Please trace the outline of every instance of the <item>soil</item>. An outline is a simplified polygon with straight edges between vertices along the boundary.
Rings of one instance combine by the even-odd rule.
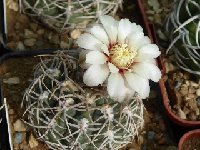
[[[12,140],[13,142],[14,140],[14,135],[19,132],[15,131],[14,130],[14,124],[18,119],[22,119],[23,111],[24,113],[24,108],[21,107],[21,103],[23,98],[23,94],[25,90],[28,86],[32,77],[32,71],[36,63],[40,61],[39,57],[31,57],[29,58],[19,58],[21,59],[14,58],[7,61],[0,66],[1,71],[0,76],[3,80],[8,79],[12,77],[16,77],[19,78],[20,84],[13,85],[11,84],[3,84],[3,94],[4,98],[6,98],[8,105],[9,112],[10,116],[9,117],[11,126]],[[37,147],[30,149],[28,141],[29,137],[32,132],[33,131],[28,131],[23,133],[23,138],[24,140],[19,144],[14,144],[14,148],[16,149],[29,150],[29,149],[34,150],[48,150],[47,146],[39,142],[39,144]],[[12,115],[11,113],[10,115],[11,111],[12,109]]]
[[[171,146],[173,150],[177,148],[173,146],[174,142],[172,138],[169,133],[170,129],[166,125],[166,119],[162,113],[161,102],[155,89],[156,85],[151,91],[149,100],[144,101],[146,109],[144,117],[145,123],[144,127],[135,139],[132,144],[130,144],[122,150],[132,150],[130,149],[139,150],[168,150]],[[34,66],[40,61],[39,57],[30,57],[28,58],[11,58],[7,60],[0,66],[1,70],[0,69],[1,74],[0,75],[4,80],[15,77],[19,78],[20,83],[15,85],[11,84],[3,83],[3,95],[7,100],[9,107],[9,117],[11,126],[12,134],[12,138],[14,142],[15,135],[20,132],[14,131],[14,123],[19,119],[26,119],[21,117],[24,110],[21,106],[21,100],[22,102],[24,92],[30,83],[32,76],[32,71]],[[48,147],[40,141],[36,140],[39,142],[39,145],[31,149],[29,143],[29,138],[32,132],[33,136],[35,134],[30,127],[26,126],[26,131],[22,132],[24,137],[22,141],[18,144],[14,144],[14,149],[31,150],[48,150]]]
[[[169,91],[171,93],[170,100],[171,109],[172,109],[174,113],[182,119],[189,120],[197,121],[200,120],[200,97],[199,93],[200,89],[200,84],[197,77],[194,76],[188,73],[181,70],[176,70],[176,71],[168,73],[168,81],[166,81],[168,85]]]
[[[188,139],[183,143],[182,148],[181,150],[200,150],[200,137],[192,137]]]

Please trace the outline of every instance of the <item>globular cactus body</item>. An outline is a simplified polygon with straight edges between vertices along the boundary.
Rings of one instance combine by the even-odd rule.
[[[64,54],[65,57],[56,57],[42,62],[35,68],[34,81],[26,91],[24,98],[24,103],[26,103],[26,108],[25,115],[27,115],[28,119],[27,123],[34,129],[39,139],[46,143],[51,149],[60,150],[105,150],[107,149],[116,150],[121,148],[132,141],[134,137],[138,134],[138,130],[143,126],[143,105],[139,96],[135,95],[131,100],[121,103],[116,102],[112,99],[106,97],[104,92],[96,90],[96,91],[86,88],[82,88],[71,79],[76,73],[76,61]]]
[[[84,27],[87,23],[92,22],[98,21],[99,17],[99,16],[107,14],[114,15],[121,4],[123,0],[53,0],[55,1],[49,0],[20,0],[21,8],[23,12],[31,16],[36,17],[42,22],[52,28],[60,32],[67,31],[72,28],[80,28]]]
[[[200,75],[200,14],[200,1],[198,0],[177,0],[174,6],[174,8],[167,21],[166,28],[167,32],[170,34],[172,43],[171,44],[169,48],[170,49],[173,45],[174,52],[177,60],[177,64],[183,69],[191,73],[198,75]]]

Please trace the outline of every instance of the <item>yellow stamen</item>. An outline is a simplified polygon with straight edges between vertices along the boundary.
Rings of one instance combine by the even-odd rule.
[[[137,51],[135,50],[130,50],[127,44],[117,44],[113,46],[110,50],[110,52],[111,62],[115,65],[121,69],[128,69],[133,62],[136,55],[137,55]]]

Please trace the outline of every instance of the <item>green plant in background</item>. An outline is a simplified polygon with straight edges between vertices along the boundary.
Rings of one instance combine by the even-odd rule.
[[[174,52],[176,57],[176,61],[179,67],[193,74],[200,75],[200,1],[198,0],[177,0],[175,3],[174,8],[169,17],[167,21],[166,27],[166,31],[170,34],[171,41],[171,45],[169,47],[167,52],[173,47]]]
[[[99,16],[107,14],[114,15],[115,15],[116,12],[119,6],[121,6],[123,0],[20,0],[20,3],[21,9],[24,13],[29,15],[35,17],[39,18],[40,21],[52,28],[60,32],[62,31],[66,31],[72,28],[78,28],[85,27],[86,23],[98,21],[99,17]]]
[[[34,130],[39,139],[46,143],[51,149],[62,150],[80,150],[78,149],[87,150],[95,150],[110,149],[114,150],[119,149],[131,142],[134,137],[138,134],[138,130],[143,126],[143,111],[144,107],[142,101],[136,93],[132,99],[119,103],[107,97],[103,90],[93,90],[85,87],[85,88],[80,87],[75,81],[74,77],[78,77],[76,74],[78,68],[76,59],[62,52],[59,53],[43,61],[34,69],[34,80],[26,91],[25,94],[23,103],[27,106],[24,115],[28,117],[26,123],[30,125]]]

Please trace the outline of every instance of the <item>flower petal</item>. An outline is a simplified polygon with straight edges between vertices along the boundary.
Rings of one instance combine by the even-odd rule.
[[[108,81],[108,83],[107,88],[109,96],[115,100],[119,102],[121,102],[127,99],[129,99],[134,95],[134,91],[125,86],[123,76],[122,78],[121,74],[117,73],[113,73],[109,76]]]
[[[155,44],[148,44],[146,45],[145,45],[138,50],[138,53],[135,59],[135,61],[140,62],[143,60],[149,59],[153,59],[159,56],[161,53],[159,50],[158,46]]]
[[[151,43],[151,40],[146,36],[144,36],[144,33],[140,31],[136,32],[135,32],[128,37],[128,43],[129,47],[133,50],[138,50],[143,46]]]
[[[108,47],[104,44],[99,44],[98,46],[101,51],[109,56],[110,55],[109,52]]]
[[[129,34],[130,34],[132,30],[132,26],[133,26],[131,22],[127,19],[122,19],[119,21],[118,32],[118,42],[121,43],[125,43],[125,40],[128,35]]]
[[[143,32],[143,28],[139,25],[136,25],[136,23],[132,23],[127,19],[122,19],[119,21],[118,32],[118,42],[121,43],[126,43],[126,39],[129,34],[131,33],[138,32],[138,31]]]
[[[136,23],[132,23],[132,32],[136,31],[140,31],[143,32],[143,28],[139,25],[136,25]]]
[[[161,72],[157,66],[151,63],[137,63],[132,67],[133,71],[134,72],[141,76],[145,78],[150,79],[155,82],[158,82],[161,77]]]
[[[119,70],[114,64],[110,63],[108,63],[109,69],[111,73],[118,73],[119,71]]]
[[[96,25],[92,27],[93,28],[88,29],[88,32],[95,36],[95,37],[108,46],[109,46],[109,41],[108,36],[106,32],[103,28],[103,27],[100,26],[100,25]]]
[[[91,65],[84,74],[83,77],[83,81],[86,85],[91,86],[98,86],[98,85],[103,83],[107,78],[109,74],[109,69],[107,65],[105,64],[106,65],[101,65],[93,64],[95,65]]]
[[[147,98],[149,96],[150,88],[148,79],[143,78],[136,74],[132,73],[130,73],[126,72],[124,75],[127,81],[129,86],[138,93],[141,97],[143,99]]]
[[[98,52],[99,48],[98,45],[103,43],[101,43],[101,42],[92,35],[88,33],[85,33],[81,35],[77,41],[78,46],[82,48],[92,50],[97,50]]]
[[[105,56],[106,55],[101,52],[97,51],[92,51],[87,54],[86,55],[86,63],[93,64],[102,64],[106,63],[107,59],[107,57]]]
[[[116,21],[113,17],[105,15],[100,17],[100,21],[102,24],[109,37],[111,44],[112,44],[116,43],[118,30],[118,21]]]
[[[86,69],[90,67],[90,64],[88,64],[84,61],[86,61],[86,54],[90,52],[90,50],[82,50],[79,54],[79,66],[84,69]]]
[[[142,60],[141,62],[146,63],[150,63],[156,65],[157,65],[156,59],[145,59],[147,60]],[[139,62],[141,61],[137,61]]]

